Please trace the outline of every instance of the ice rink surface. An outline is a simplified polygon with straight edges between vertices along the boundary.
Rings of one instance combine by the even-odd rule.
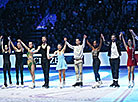
[[[11,71],[12,78],[13,84],[12,88],[2,89],[0,89],[0,102],[138,102],[138,97],[137,99],[138,93],[138,71],[136,68],[135,73],[135,84],[134,88],[128,88],[127,86],[128,82],[127,75],[127,69],[125,68],[122,69],[120,69],[120,78],[119,80],[120,88],[111,88],[108,86],[112,83],[112,79],[110,69],[100,69],[100,74],[103,83],[101,87],[99,88],[92,89],[92,85],[94,84],[94,75],[92,70],[90,69],[84,69],[83,72],[83,79],[84,85],[81,89],[81,87],[72,87],[72,83],[73,85],[75,82],[75,74],[74,70],[67,70],[66,73],[66,84],[64,88],[60,89],[59,86],[58,72],[54,70],[51,70],[50,73],[50,87],[51,88],[47,89],[41,87],[43,84],[43,75],[42,70],[36,70],[36,78],[35,76],[36,82],[35,81],[36,87],[37,88],[31,89],[28,87],[31,83],[31,78],[28,70],[24,70],[24,78],[25,84],[24,82],[25,87],[23,88],[20,87],[18,88],[15,87],[16,81],[16,75],[15,71]],[[2,87],[3,83],[3,73],[4,72],[0,71],[0,84]]]

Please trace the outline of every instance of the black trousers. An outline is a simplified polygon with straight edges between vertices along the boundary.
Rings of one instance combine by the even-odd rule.
[[[42,66],[44,77],[44,81],[45,81],[44,85],[49,86],[49,73],[50,65],[50,61],[46,59],[43,59],[42,62]]]
[[[112,74],[113,79],[118,79],[119,77],[119,72],[120,62],[120,58],[115,58],[117,59],[109,59],[110,61],[110,63]]]
[[[10,71],[11,67],[11,63],[4,63],[3,66],[4,78],[4,85],[7,86],[7,79],[6,72],[8,69],[9,82],[11,85],[12,83]]]
[[[96,83],[97,82],[101,80],[100,78],[99,69],[101,62],[99,58],[93,58],[93,67],[95,78]]]
[[[15,69],[16,67],[16,77],[17,83],[15,84],[19,85],[19,70],[20,68],[21,81],[21,85],[23,85],[23,62],[16,62]]]

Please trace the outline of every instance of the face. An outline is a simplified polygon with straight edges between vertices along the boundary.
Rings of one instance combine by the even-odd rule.
[[[8,45],[5,45],[5,49],[7,52],[8,48]]]
[[[33,47],[33,43],[31,42],[29,42],[29,48],[32,48]]]
[[[93,46],[96,46],[97,44],[97,42],[95,40],[93,43]]]
[[[132,42],[130,38],[128,41],[128,45],[131,46],[132,44]]]
[[[78,39],[76,39],[76,44],[79,45],[80,44],[80,40]]]
[[[115,35],[112,35],[111,38],[112,41],[114,42],[116,39]]]
[[[17,48],[20,49],[21,47],[21,45],[19,41],[17,44]]]
[[[57,48],[59,49],[57,50],[61,50],[62,48],[61,44],[58,44]]]
[[[42,37],[42,41],[43,43],[46,42],[46,37]]]

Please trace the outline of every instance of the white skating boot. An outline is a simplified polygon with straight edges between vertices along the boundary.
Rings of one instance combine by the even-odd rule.
[[[31,83],[33,84],[28,87],[32,89],[35,88],[35,83]]]
[[[66,82],[64,80],[63,83],[63,88],[65,86]]]
[[[135,84],[134,81],[132,81],[131,86],[131,88],[133,88]]]
[[[24,85],[21,85],[21,88],[24,88]]]
[[[59,87],[61,90],[63,87],[63,85],[61,81]]]
[[[8,87],[11,88],[12,88],[13,84],[9,84]]]
[[[19,88],[19,85],[16,85],[16,88]]]
[[[131,86],[131,83],[129,81],[128,83],[128,88],[132,87]]]
[[[98,88],[100,86],[99,82],[97,82],[91,87],[94,88]]]
[[[8,87],[4,85],[0,88],[2,89],[6,89]]]
[[[99,85],[101,86],[103,84],[102,81],[98,81]]]

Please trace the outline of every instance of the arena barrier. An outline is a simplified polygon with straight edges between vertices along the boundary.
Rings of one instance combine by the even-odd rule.
[[[84,62],[83,66],[85,67],[89,67],[92,66],[92,61],[93,63],[92,56],[91,52],[87,53],[84,53],[84,59],[83,57]],[[100,52],[99,57],[101,61],[101,66],[110,66],[109,61],[109,57],[107,56],[107,52]],[[74,65],[73,53],[65,53],[65,58],[68,65],[68,67],[73,67]],[[127,59],[128,57],[126,51],[125,52],[121,52],[122,54],[121,58],[120,56],[121,61],[120,62],[120,66],[126,66],[127,64]],[[36,67],[39,68],[41,67],[41,54],[34,54],[34,58],[36,62]],[[11,67],[14,68],[15,68],[15,63],[16,59],[14,54],[11,54],[10,59],[11,63]],[[55,57],[51,59],[50,63],[50,67],[56,67],[57,59],[58,61],[57,57]],[[27,68],[27,58],[26,54],[23,54],[24,67]],[[1,59],[0,64],[0,68],[3,68],[3,55],[0,55],[0,61]],[[136,57],[138,63],[138,51],[136,51]]]

